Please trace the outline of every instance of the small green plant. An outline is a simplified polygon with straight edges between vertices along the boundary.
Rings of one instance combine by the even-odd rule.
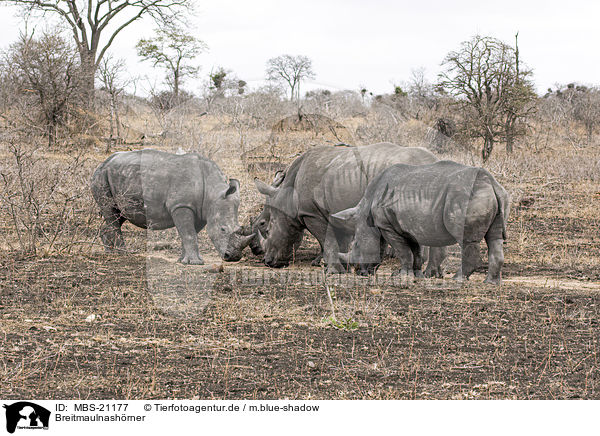
[[[395,86],[394,89],[394,95],[398,97],[404,97],[408,95],[400,86]]]
[[[348,318],[344,320],[338,320],[332,316],[324,318],[324,322],[331,324],[334,328],[342,330],[350,331],[358,329],[359,323],[351,318]]]

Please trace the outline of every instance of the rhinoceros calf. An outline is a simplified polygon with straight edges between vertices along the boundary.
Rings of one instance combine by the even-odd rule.
[[[401,277],[408,280],[413,274],[420,275],[421,245],[436,247],[460,244],[462,251],[462,266],[455,279],[468,278],[480,263],[479,246],[481,239],[485,238],[488,248],[489,267],[486,282],[497,284],[501,283],[501,268],[503,264],[503,242],[506,237],[506,221],[508,217],[510,200],[506,191],[486,169],[462,165],[449,161],[440,161],[432,164],[416,166],[398,164],[389,168],[372,181],[358,205],[333,215],[334,219],[355,221],[356,232],[350,253],[340,253],[341,259],[357,266],[357,273],[364,275],[372,273],[379,264],[382,240],[388,242],[395,250],[402,263]],[[416,265],[415,270],[409,269],[411,265]]]
[[[242,236],[238,223],[239,193],[239,182],[233,178],[227,182],[225,176],[214,162],[195,153],[177,155],[150,149],[115,153],[97,167],[91,179],[91,189],[105,222],[100,234],[107,250],[125,247],[121,231],[122,225],[126,220],[139,227],[157,230],[176,227],[182,242],[182,254],[179,261],[185,264],[204,264],[198,250],[197,233],[206,226],[208,235],[222,258],[227,261],[236,261],[240,259],[242,250],[254,236]]]
[[[284,175],[277,177],[271,186],[256,179],[257,190],[266,196],[265,208],[255,223],[254,233],[264,249],[264,260],[267,265],[273,267],[287,266],[293,255],[293,247],[298,245],[304,229],[312,233],[320,244],[324,261],[330,271],[344,271],[343,265],[338,262],[337,252],[347,248],[354,234],[354,229],[343,225],[339,226],[330,221],[330,215],[355,205],[359,202],[369,182],[385,169],[396,163],[425,164],[437,161],[435,155],[423,148],[405,147],[389,143],[379,143],[357,147],[316,147],[306,152],[295,160],[287,169]],[[440,264],[444,257],[440,249],[430,252],[430,262],[427,267],[428,275],[439,275],[441,271]],[[268,226],[267,238],[263,240],[262,230]]]

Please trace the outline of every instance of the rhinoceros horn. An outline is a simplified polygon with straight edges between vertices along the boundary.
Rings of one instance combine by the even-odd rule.
[[[242,250],[249,245],[253,238],[254,238],[255,234],[250,231],[242,226],[238,226],[236,230],[233,233],[237,239],[237,243],[239,244],[239,249]]]
[[[240,243],[241,245],[241,249],[243,249],[248,246],[251,242],[255,235],[253,234],[252,234],[245,236],[241,236]]]
[[[342,221],[355,219],[358,209],[357,207],[353,207],[341,211],[331,215],[332,217]]]
[[[265,239],[260,231],[261,230],[257,230],[256,234],[258,238],[259,244],[263,251],[265,251]]]
[[[276,195],[279,189],[276,187],[267,184],[255,177],[254,181],[257,188],[260,193],[268,197],[272,197]]]
[[[357,219],[358,211],[358,206],[346,209],[331,215],[330,216],[333,222],[337,225],[348,227],[355,227]]]
[[[342,264],[348,264],[350,256],[348,255],[351,253],[345,253],[339,252],[338,255],[339,259]]]

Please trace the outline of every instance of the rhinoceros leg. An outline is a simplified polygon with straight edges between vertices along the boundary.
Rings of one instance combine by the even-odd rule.
[[[423,260],[428,257],[427,267],[423,273],[423,277],[432,277],[443,278],[444,270],[441,265],[445,259],[446,255],[446,247],[424,247],[422,256]],[[386,244],[384,255],[387,258],[391,258],[396,257],[393,248],[389,245]],[[415,265],[413,269],[421,271],[422,264],[420,267]]]
[[[413,255],[413,271],[415,278],[423,278],[424,276],[422,271],[423,263],[424,263],[423,248],[417,244],[411,246],[412,251]]]
[[[420,246],[395,232],[395,231],[381,228],[382,235],[386,242],[390,244],[394,251],[396,256],[401,261],[401,268],[399,272],[400,276],[402,282],[410,282],[414,280],[415,276],[415,267],[418,267],[418,276],[422,276],[421,268],[423,260]]]
[[[429,247],[428,263],[424,273],[424,277],[432,277],[443,278],[443,272],[442,264],[445,259],[446,255],[446,247]]]
[[[397,257],[394,250],[390,244],[385,243],[385,246],[383,252],[383,258],[386,259],[390,259],[396,257]]]
[[[327,232],[322,257],[328,273],[346,273],[348,270],[348,264],[342,264],[338,255],[339,252],[347,252],[349,249],[349,244],[346,239],[346,237],[341,230],[333,228],[331,225]]]
[[[193,211],[184,207],[180,207],[171,212],[171,215],[180,237],[182,241],[182,254],[178,261],[184,264],[202,265],[204,262],[200,256],[198,250],[198,243],[197,234],[195,226],[195,215]]]
[[[304,223],[309,231],[318,241],[321,247],[321,256],[328,273],[336,273],[345,272],[345,270],[339,262],[338,251],[334,251],[337,247],[337,242],[328,222],[318,217],[304,217]],[[320,262],[320,258],[319,257],[312,261],[313,266],[318,266]],[[314,264],[319,258],[319,263]]]
[[[320,254],[315,257],[311,262],[311,266],[320,266],[321,261],[323,257],[321,252]]]
[[[105,221],[105,225],[101,228],[101,238],[106,251],[121,250],[126,246],[121,231],[121,227],[125,220],[121,215],[119,209],[111,207],[101,209],[101,213]]]
[[[503,245],[503,240],[499,239],[489,240],[486,237],[486,243],[488,247],[488,273],[486,278],[485,283],[489,283],[498,285],[501,284],[501,269],[504,262]]]
[[[323,258],[328,268],[328,272],[332,272],[343,273],[347,272],[349,268],[347,264],[341,263],[338,255],[339,251],[344,253],[350,251],[350,247],[354,234],[349,234],[347,230],[335,227],[336,226],[329,225],[326,238]]]
[[[485,238],[488,249],[488,274],[485,282],[498,285],[501,284],[501,271],[504,261],[503,247],[504,235],[504,220],[502,214],[498,213],[487,232]]]
[[[461,267],[453,278],[458,281],[467,280],[469,277],[481,263],[480,250],[480,246],[479,242],[468,242],[463,244],[462,249],[462,258]]]
[[[321,253],[323,253],[323,248],[324,250],[326,232],[327,230],[321,219],[313,217],[305,217],[303,220],[306,227],[309,232],[316,238],[320,245]]]

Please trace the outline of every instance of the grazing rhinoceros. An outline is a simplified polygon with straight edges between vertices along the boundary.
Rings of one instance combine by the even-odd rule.
[[[405,147],[389,143],[380,143],[371,145],[356,147],[316,147],[306,152],[295,160],[287,169],[283,177],[277,178],[272,185],[267,185],[259,180],[255,180],[258,190],[266,196],[265,210],[255,221],[255,234],[265,251],[264,260],[267,265],[273,267],[286,267],[293,255],[293,247],[298,245],[304,229],[308,229],[317,239],[321,247],[324,261],[330,271],[344,271],[343,266],[339,262],[337,254],[341,247],[347,248],[354,234],[354,229],[332,223],[329,218],[331,214],[356,205],[360,200],[369,182],[386,168],[396,163],[409,163],[417,165],[435,162],[437,158],[426,149]],[[427,270],[428,275],[441,275],[440,264],[444,257],[440,249],[432,251]],[[268,227],[267,236],[265,240],[261,227]]]
[[[459,243],[462,249],[462,266],[455,278],[461,280],[470,276],[480,263],[479,246],[481,239],[485,238],[488,248],[489,267],[486,282],[497,284],[501,283],[501,268],[503,264],[503,242],[506,237],[506,223],[509,212],[510,199],[506,191],[487,170],[448,161],[440,161],[432,164],[417,166],[397,164],[387,169],[372,181],[358,205],[333,215],[334,219],[351,222],[357,228],[350,253],[340,253],[340,258],[344,261],[357,266],[357,273],[364,275],[373,273],[380,262],[380,253],[383,240],[391,245],[402,262],[401,278],[408,279],[414,274],[420,277],[421,246],[440,247]],[[408,268],[409,264],[415,266],[414,272]]]
[[[248,226],[244,226],[242,231],[245,236],[254,235],[249,245],[253,254],[256,256],[261,256],[265,254],[261,243],[261,238],[256,234],[260,231],[263,238],[267,233],[267,229],[270,218],[270,213],[268,208],[264,207],[259,215],[254,218]],[[285,171],[277,171],[271,185],[272,187],[277,188],[283,182],[285,175]]]
[[[136,151],[115,153],[97,168],[91,179],[91,189],[105,222],[101,232],[102,241],[108,250],[125,246],[120,229],[123,222],[128,221],[139,227],[158,230],[176,227],[182,241],[182,254],[179,260],[185,264],[204,264],[198,250],[197,233],[206,226],[208,234],[221,257],[228,262],[240,260],[242,250],[254,236],[243,236],[238,222],[239,192],[239,182],[233,178],[227,183],[225,176],[214,162],[195,153],[179,155],[148,149]]]

